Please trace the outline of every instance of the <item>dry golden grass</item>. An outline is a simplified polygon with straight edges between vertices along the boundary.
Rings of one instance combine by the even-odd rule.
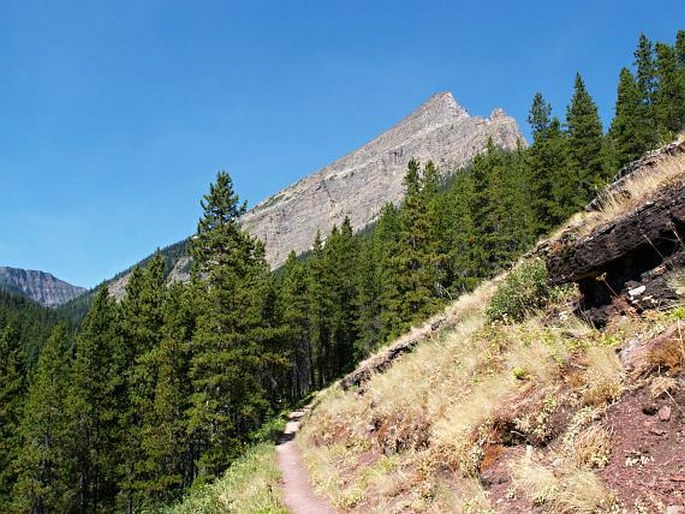
[[[544,457],[530,451],[512,465],[513,485],[517,495],[530,498],[534,504],[542,507],[544,511],[556,514],[588,514],[602,512],[611,512],[616,503],[614,496],[605,487],[600,478],[591,471],[571,465],[552,466],[543,464]]]
[[[613,346],[593,346],[588,348],[586,353],[588,364],[585,374],[585,382],[583,392],[583,400],[586,405],[599,406],[610,403],[619,398],[623,390],[623,381],[624,375],[621,363]]]
[[[588,469],[605,467],[608,463],[611,452],[612,444],[611,434],[607,428],[598,424],[594,424],[589,427],[578,434],[574,441],[572,452],[572,457],[575,465],[579,468],[584,468]]]
[[[489,467],[500,458],[512,459],[517,452],[503,456],[487,451],[507,444],[530,445],[527,456],[516,460],[511,468],[512,492],[552,513],[603,512],[616,508],[615,500],[594,472],[607,464],[611,450],[611,431],[601,422],[606,409],[622,395],[627,380],[615,349],[629,340],[648,341],[684,316],[685,312],[658,312],[615,320],[603,334],[570,313],[573,299],[560,297],[543,311],[517,324],[488,323],[484,312],[498,285],[494,281],[455,302],[446,311],[448,327],[419,345],[414,352],[401,357],[383,374],[374,375],[360,390],[331,387],[319,397],[316,408],[297,436],[315,486],[338,508],[351,512],[492,512],[493,504],[479,481],[483,459],[490,454]],[[681,340],[668,355],[652,356],[666,365],[685,365],[685,347]],[[641,186],[631,190],[632,195],[651,194],[657,184],[642,178]],[[680,177],[679,173],[664,172],[659,186]],[[668,390],[674,384],[653,382],[654,391]]]
[[[599,337],[596,331],[573,316],[563,316],[552,324],[538,316],[514,325],[486,324],[483,312],[495,287],[491,284],[453,304],[447,317],[460,320],[457,324],[402,358],[383,374],[376,375],[364,385],[363,395],[333,387],[321,395],[314,413],[301,430],[300,443],[316,487],[339,508],[355,511],[386,512],[488,512],[490,502],[476,478],[484,454],[483,447],[493,435],[494,420],[502,416],[511,416],[511,423],[526,439],[544,441],[551,433],[551,418],[559,406],[564,365],[579,348],[592,347]],[[613,349],[599,348],[590,352],[579,386],[598,403],[600,398],[613,398],[616,390]],[[516,369],[525,369],[525,376],[518,376]],[[513,401],[515,410],[508,413]]]
[[[676,156],[666,156],[653,168],[647,168],[639,170],[630,175],[617,191],[608,191],[600,194],[600,210],[589,213],[578,213],[561,229],[555,234],[558,235],[571,226],[581,227],[581,234],[587,234],[598,225],[617,218],[623,215],[642,204],[645,200],[662,189],[677,183],[682,184],[685,179],[685,155],[681,154]]]

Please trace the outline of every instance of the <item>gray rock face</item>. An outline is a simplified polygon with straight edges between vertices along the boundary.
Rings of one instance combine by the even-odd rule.
[[[317,229],[325,239],[335,224],[340,226],[348,215],[355,230],[360,230],[376,219],[386,202],[400,204],[404,194],[403,180],[408,161],[413,157],[424,163],[431,159],[443,174],[451,173],[469,163],[475,155],[484,151],[490,137],[499,148],[514,149],[519,144],[526,144],[515,120],[496,108],[488,119],[470,116],[465,109],[457,104],[450,92],[443,92],[435,95],[404,119],[365,145],[319,170],[258,204],[243,216],[242,226],[265,243],[267,261],[275,268],[284,263],[292,249],[299,254],[311,248]],[[169,280],[188,280],[189,257],[182,257],[175,265],[170,275]],[[124,296],[128,276],[124,275],[109,283],[110,292],[117,300]]]
[[[58,279],[52,275],[41,271],[27,270],[0,266],[0,289],[25,296],[47,307],[55,307],[63,304],[84,293],[87,289],[75,286]]]
[[[281,265],[291,250],[300,253],[310,248],[317,230],[326,238],[334,225],[340,226],[347,215],[355,229],[361,229],[376,219],[383,206],[388,202],[398,204],[403,196],[403,180],[408,161],[412,158],[425,162],[432,160],[442,173],[452,172],[465,165],[477,154],[485,149],[489,137],[499,148],[514,149],[519,142],[526,145],[515,120],[497,108],[488,119],[470,116],[465,109],[457,104],[449,91],[435,95],[408,116],[390,129],[358,149],[260,203],[244,215],[242,222],[245,229],[265,243],[267,260],[274,267]]]

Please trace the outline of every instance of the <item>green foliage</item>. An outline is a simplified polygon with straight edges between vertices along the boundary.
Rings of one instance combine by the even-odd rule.
[[[281,476],[277,466],[275,449],[272,443],[262,443],[254,446],[244,455],[233,463],[220,479],[213,483],[196,488],[184,501],[164,511],[168,514],[217,514],[229,512],[251,514],[263,513],[278,514],[285,514],[289,511],[281,504]]]
[[[621,69],[615,117],[605,138],[595,106],[579,74],[563,124],[540,92],[534,96],[529,116],[533,137],[531,148],[505,152],[489,143],[486,151],[464,170],[439,170],[431,163],[408,162],[405,179],[406,195],[403,205],[386,204],[375,224],[356,235],[348,218],[329,234],[317,234],[311,251],[298,257],[292,253],[283,268],[272,274],[265,261],[263,245],[241,230],[238,219],[244,212],[229,175],[221,171],[202,201],[203,212],[195,237],[156,253],[130,272],[126,296],[119,304],[109,297],[105,286],[56,312],[0,291],[0,507],[1,511],[156,512],[193,491],[173,512],[280,512],[273,446],[263,445],[247,451],[250,443],[273,440],[286,421],[278,413],[342,375],[388,339],[444,306],[446,302],[508,267],[541,235],[556,227],[588,200],[595,187],[627,162],[683,128],[685,88],[685,31],[678,31],[675,44],[653,43],[641,35],[635,55],[636,70]],[[503,282],[486,312],[491,321],[515,321],[570,292],[549,288],[544,262],[533,258],[516,267]],[[172,264],[188,252],[194,257],[190,283],[166,285]],[[74,338],[73,321],[58,325],[67,316],[83,324]],[[513,377],[524,381],[529,372],[515,367]],[[205,485],[228,469],[223,478]]]
[[[28,512],[65,512],[73,508],[74,500],[70,481],[73,470],[68,466],[72,441],[72,428],[67,407],[67,394],[70,377],[71,359],[68,349],[70,345],[68,331],[64,325],[57,325],[47,342],[40,355],[36,371],[31,380],[21,425],[19,432],[23,443],[15,464],[21,471],[14,492],[14,505],[18,510]]]
[[[544,260],[536,259],[525,261],[511,271],[497,290],[486,310],[486,315],[490,321],[517,322],[523,320],[527,314],[543,307],[548,300],[551,290],[548,284],[548,275]]]
[[[605,184],[602,147],[603,137],[602,127],[596,105],[587,90],[581,75],[577,74],[575,79],[574,92],[571,102],[567,109],[566,119],[569,155],[569,165],[575,179],[575,185],[574,194],[569,197],[575,210],[581,208],[592,199],[598,187]]]

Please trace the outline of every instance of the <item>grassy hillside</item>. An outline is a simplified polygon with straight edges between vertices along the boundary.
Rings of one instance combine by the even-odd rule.
[[[446,311],[446,326],[384,372],[348,391],[337,384],[321,393],[311,417],[304,423],[299,441],[316,488],[343,512],[663,512],[668,506],[685,504],[683,441],[685,422],[685,350],[682,296],[669,309],[639,310],[628,307],[617,309],[601,331],[590,324],[579,311],[580,293],[574,285],[550,287],[544,261],[530,256],[513,270],[454,302]],[[576,216],[565,229],[568,239],[578,238],[615,219],[640,210],[658,192],[685,182],[685,160],[681,155],[630,179],[619,192],[606,195],[601,211]],[[683,273],[670,268],[670,286],[682,293]]]

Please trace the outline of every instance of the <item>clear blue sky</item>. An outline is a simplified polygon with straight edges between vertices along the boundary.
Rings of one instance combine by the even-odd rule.
[[[368,0],[288,2],[174,0],[60,1],[4,0],[0,6],[0,265],[46,270],[77,285],[93,286],[152,252],[194,233],[200,212],[199,201],[218,171],[226,168],[233,176],[237,191],[251,205],[374,137],[403,117],[436,91],[449,90],[470,113],[486,116],[498,105],[517,118],[528,135],[525,119],[533,94],[540,89],[552,103],[556,114],[563,116],[576,71],[581,71],[606,123],[611,118],[619,68],[630,63],[640,30],[653,40],[673,41],[677,28],[685,28],[682,1],[467,2],[443,1],[376,2]]]

